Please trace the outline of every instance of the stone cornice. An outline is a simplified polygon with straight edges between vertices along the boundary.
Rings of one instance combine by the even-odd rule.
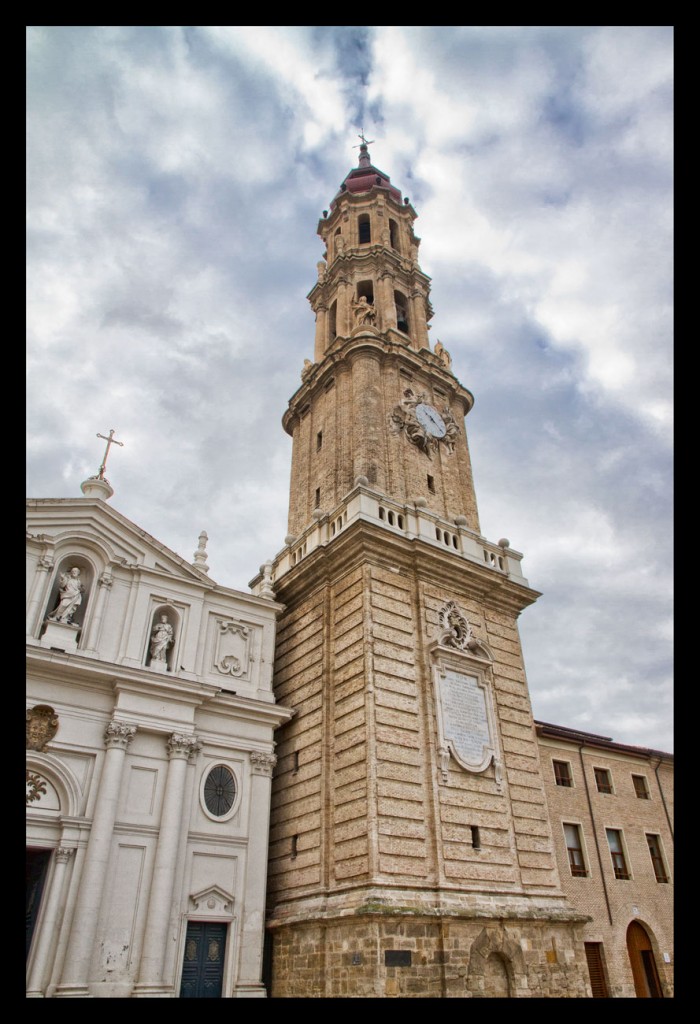
[[[321,363],[314,365],[306,379],[290,399],[289,406],[282,419],[283,427],[288,434],[293,435],[293,423],[305,406],[315,400],[339,365],[347,365],[351,357],[364,351],[372,351],[381,359],[398,363],[413,370],[416,374],[429,376],[431,384],[444,388],[452,400],[461,401],[465,417],[474,404],[473,396],[441,362],[427,349],[414,349],[398,338],[394,340],[388,333],[366,330],[346,338],[338,338]]]
[[[476,600],[495,610],[507,610],[516,616],[540,596],[540,592],[518,583],[484,565],[462,558],[446,549],[427,544],[419,538],[408,538],[363,519],[351,524],[329,544],[316,548],[276,582],[276,591],[288,605],[359,566],[368,563],[407,575],[413,575],[464,598]]]

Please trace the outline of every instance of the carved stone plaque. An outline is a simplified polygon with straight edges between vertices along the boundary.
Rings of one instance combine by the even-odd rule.
[[[250,628],[234,620],[219,620],[217,624],[217,633],[216,648],[214,658],[214,667],[219,673],[239,678],[246,676],[249,670],[250,654]]]
[[[462,765],[475,771],[483,765],[485,758],[490,758],[492,747],[484,689],[479,684],[477,677],[449,670],[444,673],[441,682],[441,701],[442,705],[444,738],[451,747],[456,758]]]

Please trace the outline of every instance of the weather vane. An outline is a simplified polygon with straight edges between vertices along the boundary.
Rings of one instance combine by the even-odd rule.
[[[352,148],[360,148],[368,146],[369,144],[373,144],[375,140],[367,140],[364,136],[364,130],[358,136],[361,140],[361,146],[355,146]]]
[[[124,446],[124,443],[116,440],[113,436],[115,432],[114,428],[111,428],[108,436],[98,433],[96,436],[107,441],[105,452],[101,466],[99,468],[97,479],[103,480],[106,479],[104,475],[105,471],[107,458],[109,453],[110,445],[115,444],[120,446]]]

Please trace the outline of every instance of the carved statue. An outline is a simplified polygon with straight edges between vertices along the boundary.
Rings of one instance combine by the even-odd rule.
[[[374,326],[376,319],[376,311],[374,305],[369,302],[366,296],[362,295],[353,305],[353,310],[356,320],[357,326]]]
[[[435,354],[441,361],[446,368],[450,369],[452,361],[449,353],[438,339],[435,345],[434,350]]]
[[[309,375],[313,368],[315,364],[309,359],[305,357],[303,367],[301,373],[301,378],[303,382]]]
[[[160,622],[155,625],[151,635],[150,653],[152,661],[165,661],[168,649],[174,641],[174,632],[172,626],[168,623],[167,615],[163,614],[160,617]]]
[[[47,616],[51,620],[71,624],[75,613],[82,602],[82,596],[85,592],[85,588],[80,579],[80,571],[79,567],[73,567],[67,572],[62,572],[60,576],[59,589],[59,601],[57,607]]]

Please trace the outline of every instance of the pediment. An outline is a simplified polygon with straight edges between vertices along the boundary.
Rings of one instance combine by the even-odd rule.
[[[192,581],[211,581],[209,577],[103,501],[90,498],[27,500],[28,536],[44,546],[54,547],[68,543],[81,545],[99,552],[107,563],[129,567],[136,566],[150,568]]]
[[[234,895],[216,885],[212,885],[196,893],[189,896],[190,906],[190,914],[204,915],[208,917],[229,919],[233,916]]]

